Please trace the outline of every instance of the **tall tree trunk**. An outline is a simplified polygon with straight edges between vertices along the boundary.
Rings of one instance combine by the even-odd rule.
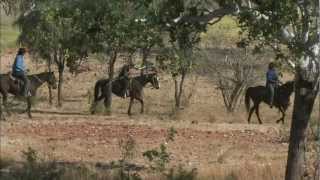
[[[318,153],[317,156],[316,168],[315,179],[313,180],[319,180],[320,178],[320,119],[318,119],[317,130],[317,144],[318,142],[317,153]],[[317,118],[320,118],[320,114],[319,112],[319,117]],[[319,106],[319,111],[320,109],[320,104]]]
[[[114,65],[116,61],[117,57],[117,52],[115,49],[111,56],[109,60],[109,64],[108,71],[110,81],[109,81],[107,93],[107,99],[105,103],[107,110],[106,108],[106,113],[109,115],[111,115],[112,111],[112,83],[114,76]]]
[[[142,49],[142,66],[148,65],[147,64],[147,60],[150,53],[151,48],[147,47],[146,47]]]
[[[52,89],[50,85],[48,85],[49,95],[49,104],[51,105],[53,104],[52,100],[53,101],[52,93]],[[51,72],[52,72],[51,65],[52,65],[52,61],[51,56],[50,56],[47,63],[48,67],[48,71]]]
[[[318,119],[317,136],[318,150],[316,166],[315,180],[320,180],[320,119],[319,119]],[[316,4],[317,8],[318,8],[317,13],[318,13],[317,16],[317,31],[319,35],[320,33],[320,0],[318,0]],[[320,110],[320,105],[319,107],[319,112]],[[320,112],[319,114],[319,118],[320,118]]]
[[[63,50],[55,50],[54,53],[54,60],[56,64],[58,67],[59,78],[58,79],[58,107],[61,107],[62,105],[62,99],[63,101],[62,92],[63,84],[64,80],[63,75],[64,77],[65,60],[64,55],[62,54],[64,54]]]
[[[286,180],[302,180],[304,175],[304,164],[305,159],[304,156],[305,150],[306,134],[308,125],[313,108],[317,93],[313,91],[313,87],[310,82],[304,81],[299,70],[297,70],[296,75],[296,82],[294,106],[292,122],[291,129],[287,164],[286,173]]]
[[[64,80],[63,75],[64,77],[64,64],[60,64],[58,68],[59,75],[58,90],[58,106],[61,107],[62,105],[62,99],[63,101],[62,92],[63,84]]]
[[[176,108],[179,108],[177,109],[181,108],[181,98],[183,93],[183,89],[186,75],[186,73],[184,70],[181,75],[181,78],[180,83],[177,78],[174,79],[175,83],[175,96]]]

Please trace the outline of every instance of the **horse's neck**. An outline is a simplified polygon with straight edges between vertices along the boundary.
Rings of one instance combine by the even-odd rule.
[[[31,75],[32,79],[33,82],[32,82],[36,88],[40,87],[43,83],[47,81],[48,79],[46,75],[47,74],[34,74],[36,75]]]
[[[283,92],[281,93],[287,97],[291,96],[291,95],[293,92],[293,90],[288,87],[282,87],[278,89]]]
[[[136,80],[143,86],[144,86],[148,83],[148,79],[144,76],[143,75],[136,78]]]

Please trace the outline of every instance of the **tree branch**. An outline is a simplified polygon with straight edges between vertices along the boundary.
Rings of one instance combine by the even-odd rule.
[[[208,12],[210,13],[200,16],[181,16],[175,19],[174,22],[177,23],[201,23],[206,24],[213,20],[217,18],[220,19],[225,16],[228,15],[230,15],[236,12],[236,8],[232,6],[225,6],[227,7],[222,7],[222,8],[211,11]]]

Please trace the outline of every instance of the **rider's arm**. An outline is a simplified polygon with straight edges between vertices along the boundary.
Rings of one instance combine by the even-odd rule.
[[[267,74],[267,78],[268,82],[275,83],[279,82],[278,81],[278,77],[275,71],[268,71]]]

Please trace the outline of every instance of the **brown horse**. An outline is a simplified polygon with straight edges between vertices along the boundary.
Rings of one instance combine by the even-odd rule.
[[[269,99],[268,89],[264,86],[258,86],[254,87],[250,87],[246,90],[245,97],[245,101],[246,109],[249,114],[248,119],[248,123],[250,123],[251,116],[253,112],[254,110],[260,124],[262,124],[259,113],[259,106],[261,102],[263,102],[267,104],[269,104]],[[277,123],[281,122],[284,123],[285,113],[289,105],[290,97],[294,90],[294,83],[293,81],[289,81],[282,85],[277,88],[276,88],[274,100],[274,106],[279,109],[282,114],[282,116],[278,121],[277,119]],[[250,98],[253,102],[253,106],[251,108],[250,105]]]
[[[28,114],[29,118],[32,118],[31,111],[31,97],[36,96],[36,92],[39,87],[44,83],[46,82],[54,89],[58,88],[57,87],[56,82],[57,82],[55,76],[53,72],[43,72],[43,73],[31,75],[27,76],[30,83],[29,91],[31,95],[31,96],[26,97],[27,107],[26,111]],[[0,74],[0,92],[2,96],[3,105],[8,114],[11,114],[8,110],[7,102],[8,94],[11,94],[15,96],[21,96],[21,82],[22,81],[13,79],[10,74]],[[0,111],[0,116],[2,116],[2,114]]]

